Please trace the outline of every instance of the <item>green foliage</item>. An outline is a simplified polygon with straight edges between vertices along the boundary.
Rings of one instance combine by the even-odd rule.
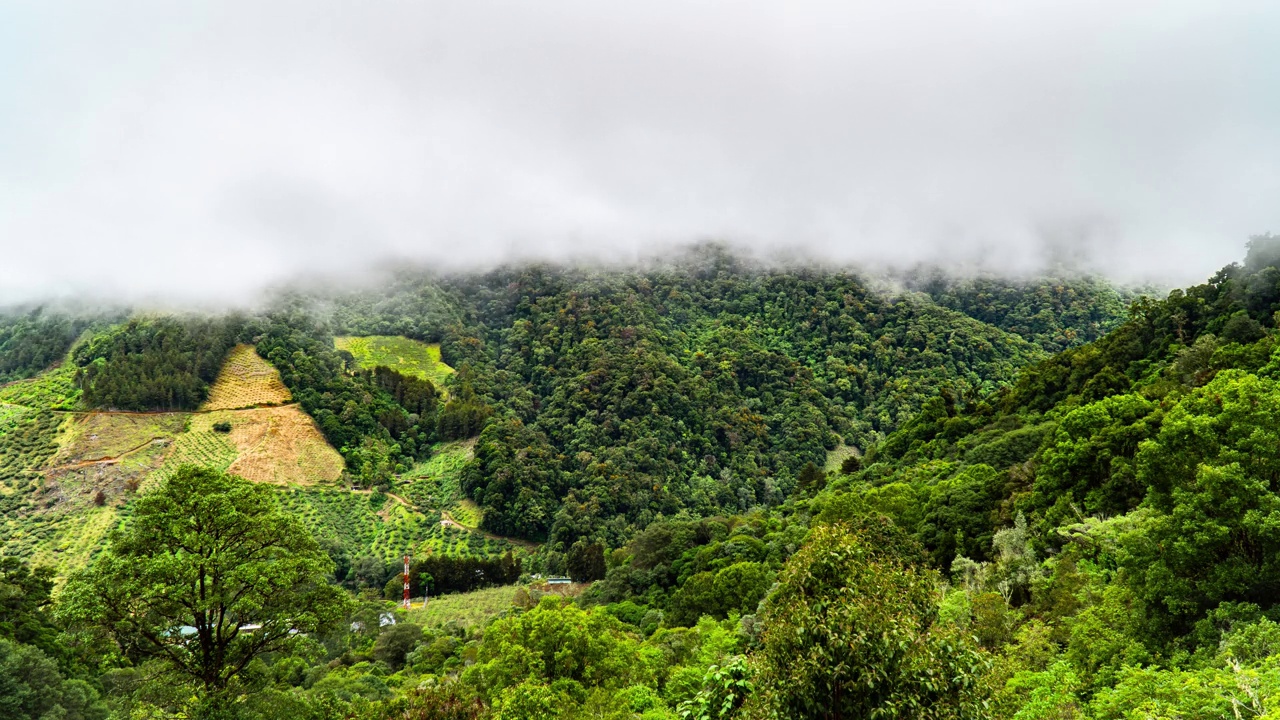
[[[544,435],[516,420],[491,423],[482,433],[475,447],[475,459],[462,477],[462,489],[484,507],[484,528],[501,535],[542,538],[550,528],[565,485],[559,467],[560,461]]]
[[[398,623],[379,633],[372,652],[373,657],[385,663],[394,670],[400,670],[404,665],[406,656],[423,640],[423,630],[421,626],[408,623]]]
[[[0,402],[36,409],[72,410],[76,408],[82,393],[76,383],[76,368],[70,363],[63,366],[46,371],[35,377],[0,386]]]
[[[454,372],[453,368],[441,361],[440,345],[424,343],[407,337],[375,335],[362,337],[334,337],[334,343],[338,350],[350,353],[362,369],[373,370],[381,366],[400,374],[416,378],[442,387]]]
[[[749,562],[740,562],[714,572],[707,571],[695,574],[684,581],[669,601],[666,620],[673,625],[693,626],[703,615],[721,619],[731,614],[746,614],[753,613],[773,582],[774,574],[764,564]]]
[[[1206,386],[1190,393],[1168,412],[1155,440],[1143,444],[1137,455],[1138,480],[1150,489],[1149,506],[1154,512],[1139,533],[1127,537],[1125,562],[1155,618],[1171,624],[1167,629],[1182,635],[1196,619],[1223,601],[1243,601],[1269,605],[1280,589],[1280,485],[1280,439],[1274,421],[1280,411],[1280,388],[1275,381],[1236,371],[1224,371]]]
[[[435,387],[391,370],[349,372],[346,361],[333,349],[332,339],[310,318],[294,314],[279,314],[265,319],[263,333],[256,342],[258,352],[275,366],[292,395],[315,420],[328,441],[343,455],[350,473],[362,487],[390,486],[393,476],[424,455],[436,438]]]
[[[64,593],[68,620],[106,631],[125,655],[156,662],[174,677],[193,685],[202,701],[214,704],[243,688],[252,661],[264,655],[296,652],[309,632],[329,630],[344,618],[348,602],[343,593],[323,582],[329,560],[298,522],[279,510],[269,489],[214,471],[187,467],[137,501],[132,522],[112,534],[109,548],[86,570],[73,577]]]
[[[596,274],[549,268],[519,268],[444,283],[469,320],[443,328],[442,352],[499,418],[483,452],[479,448],[468,491],[484,508],[487,529],[571,545],[582,537],[619,545],[656,518],[686,510],[696,515],[740,512],[781,502],[794,488],[805,466],[821,467],[840,440],[863,446],[905,421],[930,398],[949,388],[953,397],[987,392],[1012,379],[1017,367],[1041,356],[1041,351],[1021,339],[915,294],[891,299],[869,289],[852,273],[755,269],[715,246],[702,246],[678,264],[625,273]],[[520,466],[525,451],[538,458],[536,472]]]
[[[994,531],[993,514],[1002,497],[1002,478],[994,469],[984,465],[974,465],[963,469],[954,476],[940,481],[931,490],[919,531],[919,535],[936,565],[945,567],[958,554],[981,560],[987,557]]]
[[[735,715],[752,692],[754,688],[751,678],[751,670],[743,657],[736,657],[723,666],[714,665],[709,668],[702,684],[702,688],[694,698],[680,705],[677,715],[683,720],[727,720]]]
[[[36,647],[19,644],[0,636],[0,717],[16,720],[47,720],[54,718],[69,720],[105,720],[108,709],[100,702],[98,692],[86,681],[64,678],[55,663]]]
[[[14,557],[0,556],[0,637],[24,644],[36,646],[46,653],[57,655],[57,631],[47,614],[52,599],[51,592],[53,587],[52,572],[45,568],[32,569],[24,562]]]
[[[80,334],[94,323],[95,319],[85,316],[75,316],[39,307],[19,312],[0,312],[0,384],[31,377],[65,357],[72,344]]]
[[[1099,339],[1123,321],[1128,295],[1099,278],[1041,278],[1025,281],[990,278],[960,279],[948,277],[936,271],[932,274],[908,278],[911,284],[927,294],[940,305],[957,310],[985,323],[1020,336],[1052,353]]]
[[[1047,508],[1064,497],[1075,499],[1087,513],[1122,513],[1134,508],[1144,497],[1146,489],[1137,479],[1132,461],[1141,442],[1154,434],[1160,426],[1162,415],[1153,403],[1140,396],[1133,394],[1113,396],[1070,411],[1059,422],[1055,433],[1043,451],[1035,482],[1037,505]]]
[[[466,686],[455,682],[444,682],[416,687],[408,692],[404,698],[391,705],[385,712],[383,717],[387,720],[480,720],[484,713],[485,707],[482,702],[471,694]]]
[[[652,682],[658,657],[641,647],[640,641],[612,616],[600,611],[585,611],[554,596],[548,596],[527,613],[499,619],[487,628],[473,667],[467,669],[463,679],[473,683],[490,701],[501,700],[505,706],[513,702],[509,693],[528,681],[574,689],[604,687],[619,689],[637,683]]]
[[[575,582],[588,582],[603,579],[606,573],[606,567],[603,546],[598,543],[586,543],[580,540],[570,549],[566,564],[569,575]]]
[[[985,664],[984,657],[959,634],[936,624],[935,577],[931,572],[908,566],[893,550],[874,543],[840,526],[817,526],[803,549],[790,559],[780,575],[777,589],[768,598],[762,618],[765,624],[756,685],[759,690],[756,700],[766,709],[789,718],[862,717],[949,718],[983,717],[983,701],[979,687]]]
[[[196,409],[207,396],[210,383],[215,380],[226,355],[235,344],[242,324],[238,319],[216,320],[192,317],[182,318],[161,316],[134,320],[95,336],[74,350],[72,357],[77,369],[76,380],[83,393],[83,402],[90,407],[129,410],[165,410]]]

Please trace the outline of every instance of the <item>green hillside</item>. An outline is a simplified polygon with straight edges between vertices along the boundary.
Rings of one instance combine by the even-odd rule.
[[[142,315],[96,324],[61,349],[62,362],[0,388],[0,586],[28,587],[34,606],[1,605],[0,659],[39,652],[62,678],[48,696],[86,717],[351,718],[687,718],[842,717],[1133,717],[1155,692],[1168,707],[1231,708],[1229,687],[1249,687],[1269,709],[1272,615],[1270,418],[1275,309],[1269,241],[1256,241],[1245,265],[1163,301],[1137,298],[1096,279],[966,280],[922,273],[895,290],[851,271],[758,267],[709,244],[665,265],[607,272],[533,265],[455,276],[403,273],[388,287],[309,299],[292,296],[257,313],[222,317]],[[227,594],[204,599],[261,625],[219,658],[247,652],[242,668],[190,651],[177,627],[206,625],[183,605],[196,555]],[[433,604],[398,612],[403,555],[411,555],[410,594]],[[189,661],[230,673],[222,686],[184,676]],[[277,550],[263,555],[219,537],[252,537]],[[83,633],[78,645],[58,644],[61,632]]]

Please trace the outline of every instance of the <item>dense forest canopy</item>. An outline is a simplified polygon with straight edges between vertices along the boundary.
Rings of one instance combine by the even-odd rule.
[[[494,420],[481,436],[466,489],[485,509],[486,528],[503,534],[554,540],[566,547],[583,538],[618,544],[660,515],[730,513],[779,502],[790,493],[805,466],[824,467],[828,453],[842,443],[865,450],[944,390],[954,396],[979,396],[1013,380],[1019,367],[1044,357],[1044,350],[1079,344],[1118,324],[1124,314],[1124,297],[1111,287],[1091,279],[974,283],[934,275],[927,292],[891,293],[879,281],[836,269],[760,267],[716,245],[703,245],[676,261],[645,269],[588,271],[548,266],[506,268],[480,276],[429,278],[404,276],[378,301],[361,294],[331,300],[331,318],[344,333],[399,328],[442,341],[445,359],[459,369],[468,394],[493,410]]]

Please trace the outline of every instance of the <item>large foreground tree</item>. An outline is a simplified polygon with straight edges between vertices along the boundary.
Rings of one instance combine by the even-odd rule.
[[[190,682],[200,700],[196,715],[219,716],[226,710],[242,673],[253,659],[269,653],[291,654],[309,634],[331,630],[346,617],[349,600],[340,589],[325,583],[331,561],[300,523],[280,510],[270,489],[214,470],[185,466],[160,487],[139,497],[132,523],[114,532],[104,553],[88,569],[70,579],[65,597],[70,619],[105,630],[125,655],[137,662],[149,661]]]

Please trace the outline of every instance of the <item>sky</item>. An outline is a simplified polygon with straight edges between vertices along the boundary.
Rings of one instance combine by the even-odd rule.
[[[662,255],[685,243],[714,238],[768,255],[799,255],[829,262],[901,266],[922,262],[1023,273],[1062,260],[1127,281],[1197,282],[1242,254],[1249,235],[1280,231],[1280,2],[896,0],[881,2],[715,0],[363,1],[81,2],[10,0],[0,5],[0,302],[79,293],[214,301],[248,294],[303,273],[339,278],[375,266],[478,267],[528,258],[614,261]]]

